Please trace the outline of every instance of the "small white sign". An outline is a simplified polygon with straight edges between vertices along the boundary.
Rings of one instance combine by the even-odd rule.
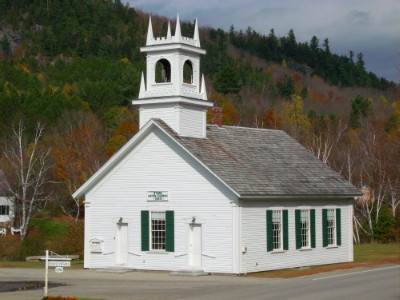
[[[55,267],[69,267],[71,266],[71,262],[69,261],[49,261],[48,264],[48,266]]]
[[[93,242],[90,246],[90,252],[95,253],[102,253],[102,246],[101,242]]]
[[[166,191],[148,191],[147,194],[147,200],[150,201],[168,201],[168,192]]]
[[[63,267],[56,267],[55,270],[56,273],[62,273],[63,271]]]

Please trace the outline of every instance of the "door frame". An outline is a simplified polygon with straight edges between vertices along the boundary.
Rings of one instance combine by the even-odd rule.
[[[202,243],[202,224],[196,223],[190,223],[189,226],[188,247],[188,267],[192,269],[201,269],[202,267],[202,248],[203,250]],[[198,249],[199,248],[197,252],[199,253],[193,253],[197,251],[194,251],[197,245]],[[196,228],[200,231],[196,233],[196,235],[194,229]],[[193,244],[197,242],[198,243],[194,246],[195,245]],[[198,263],[195,262],[198,261]]]
[[[127,222],[116,223],[117,226],[115,238],[115,261],[116,265],[126,265],[128,262],[129,240],[129,227]],[[125,239],[125,244],[123,243],[123,239]],[[121,229],[124,227],[124,230]],[[124,251],[124,253],[121,252]]]

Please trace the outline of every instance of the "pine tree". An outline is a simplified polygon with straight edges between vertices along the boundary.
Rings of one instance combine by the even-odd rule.
[[[10,41],[9,41],[7,36],[5,34],[0,42],[1,48],[6,57],[10,57],[11,55],[11,46]]]
[[[238,74],[236,70],[233,66],[229,65],[226,65],[217,75],[214,83],[216,91],[223,94],[234,93],[239,93],[241,89],[241,84],[240,86]]]

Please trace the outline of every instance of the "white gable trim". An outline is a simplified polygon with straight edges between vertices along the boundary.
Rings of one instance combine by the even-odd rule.
[[[72,197],[77,198],[82,197],[95,187],[96,184],[103,178],[126,157],[135,146],[150,132],[152,127],[155,126],[168,137],[177,145],[202,166],[234,194],[239,197],[241,196],[232,188],[219,177],[211,170],[200,160],[184,147],[173,137],[163,128],[155,121],[152,118],[147,124],[143,126],[141,130],[133,137],[115,154],[94,174],[74,193],[73,192]]]

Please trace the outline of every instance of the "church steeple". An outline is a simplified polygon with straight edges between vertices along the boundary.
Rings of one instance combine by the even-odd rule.
[[[177,14],[176,26],[175,33],[174,37],[176,42],[180,42],[181,38],[181,27],[180,25],[179,14]]]
[[[149,22],[148,29],[147,38],[146,45],[150,45],[152,41],[154,38],[152,26],[151,15],[149,18]]]
[[[206,89],[204,77],[200,72],[200,55],[207,53],[200,46],[198,23],[196,18],[193,38],[182,36],[179,15],[177,15],[175,34],[172,36],[169,22],[166,37],[154,37],[150,16],[146,42],[146,46],[141,48],[141,52],[146,52],[146,78],[142,75],[139,95],[139,99],[133,101],[133,105],[139,105],[140,128],[152,118],[161,118],[180,135],[198,137],[205,137],[206,108],[213,106],[207,99]]]

